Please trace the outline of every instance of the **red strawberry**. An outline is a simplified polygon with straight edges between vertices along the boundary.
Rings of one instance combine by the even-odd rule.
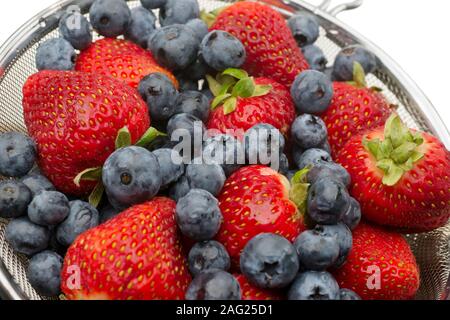
[[[413,254],[406,240],[399,234],[388,231],[362,223],[353,233],[353,246],[346,263],[341,269],[337,270],[334,274],[341,288],[351,289],[361,296],[365,300],[400,300],[411,299],[415,296],[420,284],[420,277],[418,268]]]
[[[148,108],[136,90],[112,78],[100,75],[76,72],[44,71],[31,76],[24,85],[23,92],[23,105],[25,122],[30,136],[34,138],[38,146],[40,168],[59,190],[72,195],[83,195],[91,191],[95,183],[82,181],[81,187],[77,187],[73,181],[77,174],[89,168],[100,166],[115,149],[115,139],[119,130],[127,125],[134,143],[146,132],[150,125]]]
[[[235,278],[237,279],[239,283],[241,288],[242,300],[257,301],[261,301],[265,300],[269,301],[278,300],[282,300],[283,298],[281,294],[277,291],[261,289],[250,284],[247,279],[243,275],[239,274],[234,274]]]
[[[289,92],[286,87],[272,80],[265,78],[251,78],[245,73],[237,76],[241,78],[234,86],[229,87],[227,93],[223,94],[220,89],[213,87],[221,85],[217,83],[211,85],[212,92],[217,96],[213,103],[213,107],[217,107],[211,112],[208,124],[208,129],[215,129],[226,134],[228,130],[241,130],[234,135],[239,136],[255,125],[261,123],[266,123],[272,125],[281,131],[284,135],[288,135],[291,126],[295,118],[295,108]],[[247,87],[239,85],[245,81],[251,82],[253,91],[249,92],[246,91]],[[209,78],[210,84],[215,79]]]
[[[249,240],[262,233],[276,233],[292,241],[305,229],[302,218],[295,204],[289,199],[290,193],[290,184],[286,178],[270,168],[262,166],[248,166],[237,171],[228,179],[219,197],[220,206],[224,219],[221,229],[217,238],[227,249],[235,265],[239,265],[239,255]]]
[[[308,64],[297,44],[285,20],[282,15],[269,6],[255,2],[238,2],[227,7],[220,12],[211,28],[213,30],[225,30],[241,40],[246,49],[247,55],[247,59],[243,67],[246,70],[252,75],[257,76],[267,77],[287,86],[291,85],[297,75],[303,71],[309,69]]]
[[[423,232],[432,230],[446,224],[450,217],[450,153],[436,138],[428,134],[407,129],[397,116],[392,116],[387,122],[385,130],[381,128],[375,129],[364,135],[359,135],[352,138],[339,154],[336,160],[348,170],[352,178],[353,184],[351,191],[352,195],[360,202],[364,216],[368,219],[379,224],[389,226],[405,232]]]
[[[62,273],[62,290],[68,299],[153,300],[168,300],[183,299],[188,285],[191,279],[187,270],[187,263],[182,251],[178,236],[175,218],[176,202],[166,198],[155,198],[153,201],[133,207],[106,223],[81,235],[69,249],[66,256]],[[76,273],[77,268],[79,272],[79,288],[74,288]]]
[[[75,67],[77,71],[92,72],[110,76],[127,83],[132,87],[137,88],[141,80],[149,74],[158,72],[164,74],[169,77],[176,86],[178,86],[178,82],[172,73],[157,64],[149,50],[145,50],[132,42],[124,40],[109,38],[105,38],[95,42],[80,54],[77,60]]]

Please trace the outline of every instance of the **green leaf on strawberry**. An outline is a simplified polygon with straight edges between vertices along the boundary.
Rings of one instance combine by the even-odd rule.
[[[105,189],[103,183],[100,181],[99,181],[94,189],[89,196],[88,200],[91,205],[96,208],[98,207],[103,197],[103,196]]]
[[[130,146],[132,142],[131,140],[131,136],[130,132],[127,127],[123,127],[125,128],[120,129],[117,135],[115,146],[116,150],[122,148]]]
[[[159,137],[166,136],[166,134],[161,132],[156,129],[152,127],[148,129],[140,139],[136,142],[135,146],[142,147],[146,147],[151,143],[157,138]]]
[[[102,175],[102,169],[101,167],[98,167],[94,168],[90,168],[83,171],[76,176],[74,180],[75,185],[80,186],[82,180],[87,181],[97,181],[101,179]]]
[[[307,175],[311,168],[307,167],[307,168],[301,170],[297,172],[291,180],[291,185],[289,198],[296,204],[297,208],[302,215],[306,215],[306,209],[308,192],[310,185],[307,181]]]

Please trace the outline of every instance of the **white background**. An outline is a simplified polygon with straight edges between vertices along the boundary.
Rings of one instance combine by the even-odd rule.
[[[450,1],[440,0],[365,0],[364,6],[354,11],[342,13],[339,17],[344,21],[377,44],[393,57],[418,84],[434,104],[446,124],[450,128],[450,41],[449,37],[450,25]],[[2,0],[0,4],[0,43],[4,42],[18,27],[40,11],[52,4],[57,0]],[[308,0],[312,3],[317,4],[322,0]],[[335,0],[339,4],[341,0]]]

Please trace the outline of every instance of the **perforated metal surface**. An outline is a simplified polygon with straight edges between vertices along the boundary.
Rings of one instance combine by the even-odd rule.
[[[0,69],[0,132],[13,131],[25,131],[22,113],[22,87],[27,78],[36,71],[34,58],[36,49],[39,43],[49,38],[57,37],[59,32],[55,29],[57,25],[57,19],[51,9],[47,13],[49,18],[43,22],[41,27],[48,31],[38,31],[29,30],[29,34],[17,36],[16,41],[22,42],[22,48],[13,53],[13,57],[0,57],[0,64],[4,69]],[[449,251],[450,225],[428,234],[408,236],[422,271],[422,286],[417,297],[421,299],[437,299],[441,296],[450,273],[450,255]],[[382,88],[385,96],[393,104],[398,105],[398,112],[402,118],[410,127],[431,132],[435,131],[424,117],[424,108],[418,105],[416,100],[411,99],[412,93],[405,89],[405,85],[399,82],[399,79],[392,77],[390,71],[380,64],[380,70],[367,78],[370,85]],[[5,220],[0,220],[0,258],[4,263],[18,285],[29,299],[42,299],[28,283],[25,271],[26,258],[15,255],[4,239]],[[329,61],[333,61],[340,48],[351,43],[355,43],[355,38],[344,30],[335,26],[325,17],[321,17],[321,22],[323,27],[318,44],[324,51]],[[224,5],[225,1],[199,0],[202,9],[212,10]],[[138,5],[138,1],[128,1],[131,7]],[[89,0],[80,0],[82,6],[86,7]],[[305,6],[310,10],[311,6]],[[69,4],[68,0],[65,5]]]

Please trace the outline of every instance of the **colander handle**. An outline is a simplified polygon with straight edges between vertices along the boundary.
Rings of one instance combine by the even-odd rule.
[[[333,16],[337,16],[340,12],[352,10],[360,7],[364,2],[364,0],[356,0],[338,5],[330,9],[330,5],[331,5],[333,1],[331,0],[324,0],[317,8],[328,13]]]

